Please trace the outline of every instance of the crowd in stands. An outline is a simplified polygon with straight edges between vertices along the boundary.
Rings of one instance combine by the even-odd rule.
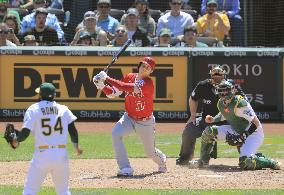
[[[160,47],[207,47],[215,46],[219,47],[232,46],[244,46],[244,33],[243,20],[239,14],[240,8],[240,4],[239,0],[202,0],[199,13],[191,9],[190,0],[170,0],[163,2],[168,4],[169,9],[163,12],[151,9],[151,5],[148,0],[133,0],[133,5],[126,10],[111,9],[112,4],[110,0],[96,0],[96,9],[87,11],[82,17],[82,21],[77,26],[73,33],[74,37],[72,41],[68,42],[65,38],[64,26],[66,26],[66,16],[62,19],[62,15],[68,15],[64,11],[64,7],[63,0],[0,0],[0,46],[49,46],[60,45],[83,46],[112,46],[114,47],[123,45],[128,39],[132,39],[132,46],[143,47],[149,46]]]

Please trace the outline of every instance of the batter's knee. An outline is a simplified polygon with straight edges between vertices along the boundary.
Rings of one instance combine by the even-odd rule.
[[[218,126],[207,126],[203,132],[201,138],[201,139],[203,143],[212,143],[217,137],[218,132],[217,127]]]
[[[248,170],[255,170],[256,168],[256,160],[254,158],[245,156],[243,156],[239,158],[239,165],[241,169]]]

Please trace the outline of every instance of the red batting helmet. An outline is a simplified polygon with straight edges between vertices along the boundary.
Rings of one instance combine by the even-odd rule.
[[[143,58],[140,62],[138,68],[140,67],[141,63],[148,64],[150,67],[151,65],[152,70],[156,69],[155,68],[156,63],[155,62],[153,58],[147,56]]]

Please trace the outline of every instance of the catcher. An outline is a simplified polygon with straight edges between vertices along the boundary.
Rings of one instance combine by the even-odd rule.
[[[207,115],[205,121],[208,123],[218,122],[226,119],[229,125],[214,126],[207,126],[201,136],[201,151],[200,160],[190,161],[189,166],[191,168],[204,168],[209,166],[210,152],[212,149],[214,141],[226,139],[226,142],[231,145],[240,146],[239,167],[245,170],[256,170],[264,168],[270,168],[279,171],[281,163],[266,157],[260,153],[256,153],[262,143],[264,138],[263,127],[251,106],[241,95],[235,95],[234,87],[229,81],[223,81],[217,86],[216,91],[220,98],[217,105],[219,113],[214,117]]]
[[[48,172],[51,172],[52,179],[55,185],[55,189],[57,194],[67,195],[71,194],[68,187],[69,179],[69,168],[68,155],[66,147],[68,139],[68,133],[69,133],[75,150],[78,156],[82,153],[78,143],[78,132],[75,126],[74,121],[77,119],[67,107],[59,104],[54,101],[55,93],[55,86],[51,83],[44,83],[35,91],[39,93],[40,101],[30,106],[27,110],[24,117],[23,127],[21,131],[16,130],[13,124],[7,124],[4,137],[14,150],[19,146],[19,142],[23,141],[32,133],[35,138],[35,150],[24,188],[23,195],[35,195],[39,191],[41,183],[43,182]]]

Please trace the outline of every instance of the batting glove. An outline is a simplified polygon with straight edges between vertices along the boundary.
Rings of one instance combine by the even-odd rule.
[[[107,72],[102,71],[101,72],[93,77],[93,81],[94,83],[100,81],[101,80],[105,81],[108,76],[106,73]]]
[[[96,85],[96,86],[98,90],[102,90],[105,86],[105,85],[103,80],[99,80],[99,81],[93,83]]]

